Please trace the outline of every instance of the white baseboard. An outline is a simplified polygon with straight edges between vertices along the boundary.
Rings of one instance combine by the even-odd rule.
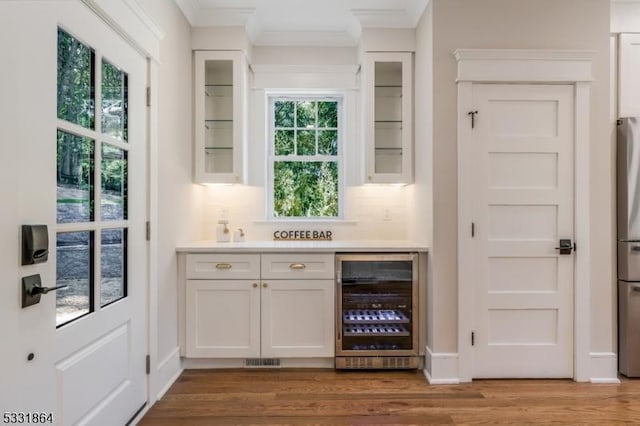
[[[245,368],[245,359],[241,358],[182,358],[182,361],[184,369],[214,369],[237,368]],[[335,360],[332,356],[331,358],[282,358],[280,368],[324,368],[331,369],[335,368]]]
[[[170,387],[177,379],[183,371],[180,358],[179,347],[177,347],[169,353],[165,358],[158,363],[156,371],[156,380],[158,391],[156,395],[156,400],[160,400]]]
[[[590,383],[610,384],[612,383],[616,384],[620,383],[618,377],[617,354],[610,352],[592,352],[589,354],[591,359],[590,368]]]
[[[458,370],[459,357],[457,353],[434,353],[427,345],[426,350],[426,354],[424,374],[430,384],[459,384],[460,382]]]

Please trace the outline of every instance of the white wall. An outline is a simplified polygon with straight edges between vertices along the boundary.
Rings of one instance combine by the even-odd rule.
[[[613,175],[613,148],[610,143],[609,102],[609,0],[537,0],[432,0],[433,14],[433,56],[434,66],[433,81],[434,95],[433,134],[433,211],[432,277],[431,286],[435,300],[433,318],[437,323],[432,336],[432,350],[445,353],[457,351],[457,255],[457,222],[456,82],[456,63],[452,53],[458,48],[581,49],[597,51],[594,66],[595,79],[591,88],[591,227],[591,248],[594,261],[591,268],[592,292],[591,351],[596,352],[613,352],[615,326],[612,313],[615,303],[612,297],[614,255],[613,246],[615,235],[613,231],[614,220],[611,207],[615,196],[611,191]],[[422,47],[418,54],[429,54],[428,48]]]
[[[179,243],[199,239],[202,228],[200,217],[204,188],[193,184],[192,83],[191,27],[173,1],[138,0],[146,11],[163,30],[164,36],[160,43],[160,52],[158,68],[158,98],[151,101],[158,106],[158,144],[156,150],[158,158],[158,187],[156,236],[158,245],[157,262],[157,354],[156,358],[159,377],[157,384],[158,388],[151,391],[151,398],[157,395],[179,366],[177,323],[177,260],[175,248]]]

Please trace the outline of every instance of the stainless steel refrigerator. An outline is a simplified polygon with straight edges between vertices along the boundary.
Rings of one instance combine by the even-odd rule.
[[[617,219],[618,295],[618,336],[619,352],[618,357],[620,373],[630,377],[640,377],[640,117],[619,119],[617,129]]]

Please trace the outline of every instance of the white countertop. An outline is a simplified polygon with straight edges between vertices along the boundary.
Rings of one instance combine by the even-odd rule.
[[[279,240],[277,241],[262,241],[228,242],[224,243],[212,241],[199,241],[181,244],[177,245],[176,252],[183,252],[197,253],[210,252],[274,252],[293,251],[316,252],[405,252],[409,251],[422,252],[427,252],[429,248],[425,245],[403,240],[360,240],[326,241],[301,241]]]

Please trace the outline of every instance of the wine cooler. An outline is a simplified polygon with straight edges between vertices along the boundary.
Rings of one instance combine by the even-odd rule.
[[[336,256],[337,291],[336,346],[336,369],[414,369],[419,367],[418,344],[418,255],[414,253],[407,254],[340,254]]]

